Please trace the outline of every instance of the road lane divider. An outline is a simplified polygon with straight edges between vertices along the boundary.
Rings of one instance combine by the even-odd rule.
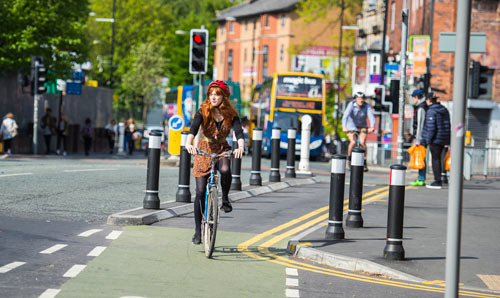
[[[444,293],[445,288],[441,287],[423,284],[405,282],[373,277],[362,274],[345,272],[306,263],[277,255],[269,251],[269,247],[276,243],[300,232],[327,219],[328,217],[328,206],[315,210],[305,215],[257,235],[246,241],[238,245],[238,250],[249,257],[270,262],[292,268],[310,271],[311,272],[366,282],[408,289],[440,293]],[[363,194],[363,203],[377,201],[381,198],[389,194],[389,186],[376,189]],[[460,290],[460,295],[474,297],[500,297],[500,295],[478,292],[474,291]],[[253,246],[258,242],[310,218],[310,220],[294,228],[275,236],[259,245]],[[347,199],[344,202],[344,211],[348,210]],[[406,189],[417,189],[414,187],[409,187]],[[249,249],[252,245],[253,249]]]
[[[56,244],[51,247],[44,250],[39,253],[41,254],[51,254],[68,246],[67,244]]]
[[[0,178],[3,177],[7,177],[22,176],[33,175],[33,173],[18,173],[14,174],[0,174]]]
[[[102,229],[92,229],[87,231],[86,231],[79,234],[78,236],[83,237],[88,237],[94,234],[102,231]]]
[[[12,270],[25,264],[27,263],[25,262],[21,262],[17,261],[5,265],[1,267],[0,268],[0,273],[6,273]]]

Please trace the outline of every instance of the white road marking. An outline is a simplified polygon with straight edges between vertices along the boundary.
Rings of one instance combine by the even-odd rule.
[[[0,177],[5,177],[20,176],[33,175],[33,173],[20,173],[16,174],[4,174],[0,175]]]
[[[106,239],[113,240],[115,240],[121,235],[122,231],[114,231],[116,230],[113,231],[106,236]]]
[[[106,249],[106,247],[100,246],[96,246],[87,256],[97,257],[98,256]]]
[[[298,270],[294,268],[286,268],[286,275],[291,276],[298,276]]]
[[[56,297],[56,295],[62,290],[58,289],[48,289],[42,293],[38,298],[52,298]]]
[[[40,252],[42,254],[51,254],[67,246],[67,244],[57,244]]]
[[[296,298],[300,297],[299,295],[299,291],[295,289],[286,289],[286,297],[291,297]]]
[[[87,237],[91,236],[91,235],[96,233],[102,231],[102,229],[92,229],[87,231],[86,231],[79,234],[78,236],[83,237]]]
[[[286,278],[286,286],[291,286],[298,287],[299,281],[298,279],[292,278]]]
[[[76,170],[65,170],[62,172],[83,172],[100,171],[114,171],[118,169],[78,169]]]
[[[76,264],[78,265],[73,265],[63,276],[63,277],[67,277],[72,278],[77,276],[86,266],[87,265],[80,265]]]
[[[14,262],[7,264],[1,267],[0,268],[0,273],[5,273],[9,272],[9,271],[14,269],[27,263],[25,262]]]

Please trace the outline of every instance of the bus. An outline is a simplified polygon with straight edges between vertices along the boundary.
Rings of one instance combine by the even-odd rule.
[[[267,79],[260,85],[256,86],[252,95],[252,99],[250,117],[250,128],[252,132],[255,127],[263,128],[262,153],[266,156],[270,156],[272,128],[277,127],[281,128],[281,135],[280,154],[286,154],[288,145],[288,128],[297,128],[296,144],[297,143],[295,154],[300,155],[301,131],[301,120],[304,115],[310,115],[312,119],[310,143],[310,156],[314,158],[321,156],[321,149],[323,141],[324,127],[326,123],[325,111],[326,107],[326,88],[324,76],[318,74],[294,72],[285,72],[283,73],[275,73],[271,78]]]

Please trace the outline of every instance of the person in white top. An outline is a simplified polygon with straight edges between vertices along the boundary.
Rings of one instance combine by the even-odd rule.
[[[4,118],[0,127],[0,132],[1,138],[4,144],[4,148],[3,151],[8,155],[12,154],[11,150],[12,140],[16,137],[18,133],[17,128],[18,130],[18,126],[14,118],[13,120],[14,116],[12,113],[8,113]]]

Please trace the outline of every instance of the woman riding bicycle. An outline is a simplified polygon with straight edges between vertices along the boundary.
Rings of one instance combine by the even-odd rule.
[[[185,148],[191,154],[195,156],[192,174],[196,181],[196,192],[194,204],[195,233],[192,239],[193,244],[201,244],[201,229],[202,211],[206,189],[208,177],[211,169],[210,156],[196,155],[196,148],[192,144],[193,140],[199,129],[201,124],[202,134],[197,146],[211,154],[214,153],[219,154],[232,149],[225,138],[230,134],[231,127],[234,131],[238,142],[238,147],[234,152],[235,158],[241,158],[244,150],[244,136],[238,114],[229,101],[230,90],[228,85],[224,81],[216,80],[209,84],[206,99],[201,105],[194,117],[186,142]],[[227,213],[232,211],[232,206],[229,200],[228,195],[231,184],[231,176],[229,158],[223,157],[217,161],[217,168],[221,175],[222,197],[222,209]]]
[[[350,159],[352,149],[356,146],[358,136],[360,145],[365,151],[364,157],[365,161],[365,171],[368,170],[366,163],[366,142],[367,134],[374,131],[375,121],[373,110],[369,104],[365,102],[365,94],[361,92],[356,92],[354,95],[354,100],[348,104],[342,118],[342,123],[343,131],[346,132],[350,141],[348,149],[348,158]],[[369,119],[370,126],[368,129],[367,118]]]

